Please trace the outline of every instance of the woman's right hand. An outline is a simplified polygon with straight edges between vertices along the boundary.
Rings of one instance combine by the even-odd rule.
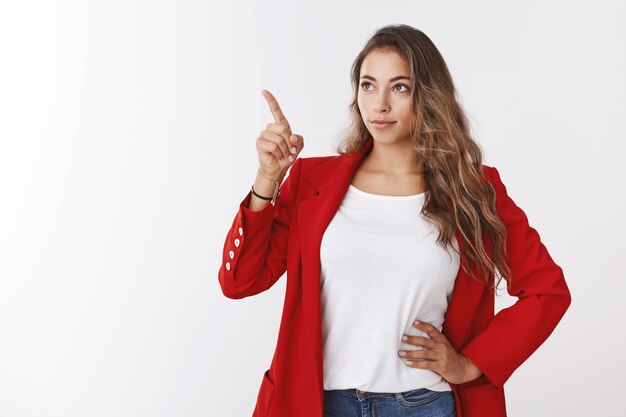
[[[275,122],[267,124],[265,130],[262,130],[256,142],[256,147],[258,152],[259,164],[259,170],[268,177],[279,179],[284,175],[297,158],[304,145],[302,135],[292,134],[290,126],[274,96],[268,91],[263,88],[262,93],[267,101]]]

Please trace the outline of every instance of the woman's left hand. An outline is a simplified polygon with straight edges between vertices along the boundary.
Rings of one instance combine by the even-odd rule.
[[[432,324],[414,321],[413,326],[426,333],[429,337],[407,335],[403,335],[403,342],[409,344],[426,348],[421,350],[398,351],[399,357],[404,360],[407,365],[414,368],[427,369],[434,371],[441,375],[448,383],[459,384],[473,380],[482,374],[479,368],[471,362],[462,354],[457,352],[445,336]],[[406,363],[407,359],[411,363]],[[400,354],[405,351],[404,355]]]

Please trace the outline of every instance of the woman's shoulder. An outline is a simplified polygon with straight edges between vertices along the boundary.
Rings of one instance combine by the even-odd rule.
[[[342,157],[342,155],[324,155],[322,156],[299,157],[302,161],[301,164],[314,165],[320,164],[334,159],[336,159]]]
[[[492,172],[495,168],[492,166],[484,164],[482,164],[482,168],[484,173],[487,174],[491,174]]]
[[[486,165],[483,164],[482,167],[484,176],[494,189],[497,195],[503,194],[507,194],[507,188],[501,177],[499,169],[494,166]]]
[[[482,164],[482,169],[483,173],[487,180],[493,184],[494,184],[494,181],[498,181],[500,180],[498,170],[493,166]]]
[[[341,155],[327,155],[325,156],[314,156],[306,157],[298,156],[295,162],[291,166],[288,170],[285,178],[291,176],[292,172],[297,173],[299,177],[306,176],[312,170],[319,166],[336,159]]]
[[[292,169],[298,178],[309,178],[316,177],[312,180],[319,182],[324,181],[323,178],[328,177],[333,177],[332,173],[335,172],[339,174],[343,173],[342,167],[347,166],[345,154],[337,154],[333,155],[327,155],[303,157],[299,156],[292,165],[287,175],[291,175]]]
[[[302,172],[303,171],[307,171],[318,166],[337,159],[342,157],[342,155],[322,155],[324,156],[319,156],[299,157]]]

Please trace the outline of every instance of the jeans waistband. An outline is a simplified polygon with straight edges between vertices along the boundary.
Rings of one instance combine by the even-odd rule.
[[[324,391],[330,391],[342,393],[352,397],[361,399],[368,398],[375,398],[391,396],[396,397],[401,393],[391,392],[373,392],[363,391],[353,388],[349,389],[345,389],[327,390]],[[417,388],[407,391],[401,392],[402,394],[417,391],[431,391],[426,388]]]

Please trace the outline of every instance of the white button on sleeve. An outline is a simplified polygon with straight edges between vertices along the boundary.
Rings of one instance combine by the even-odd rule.
[[[227,270],[230,271],[230,263],[228,262],[227,261],[225,265]]]
[[[229,253],[230,258],[233,259],[234,257],[234,251],[230,250]]]
[[[243,231],[242,227],[239,227],[239,233],[241,237],[243,235]]]
[[[238,247],[240,243],[240,240],[239,239],[235,239],[234,242],[236,247]]]

